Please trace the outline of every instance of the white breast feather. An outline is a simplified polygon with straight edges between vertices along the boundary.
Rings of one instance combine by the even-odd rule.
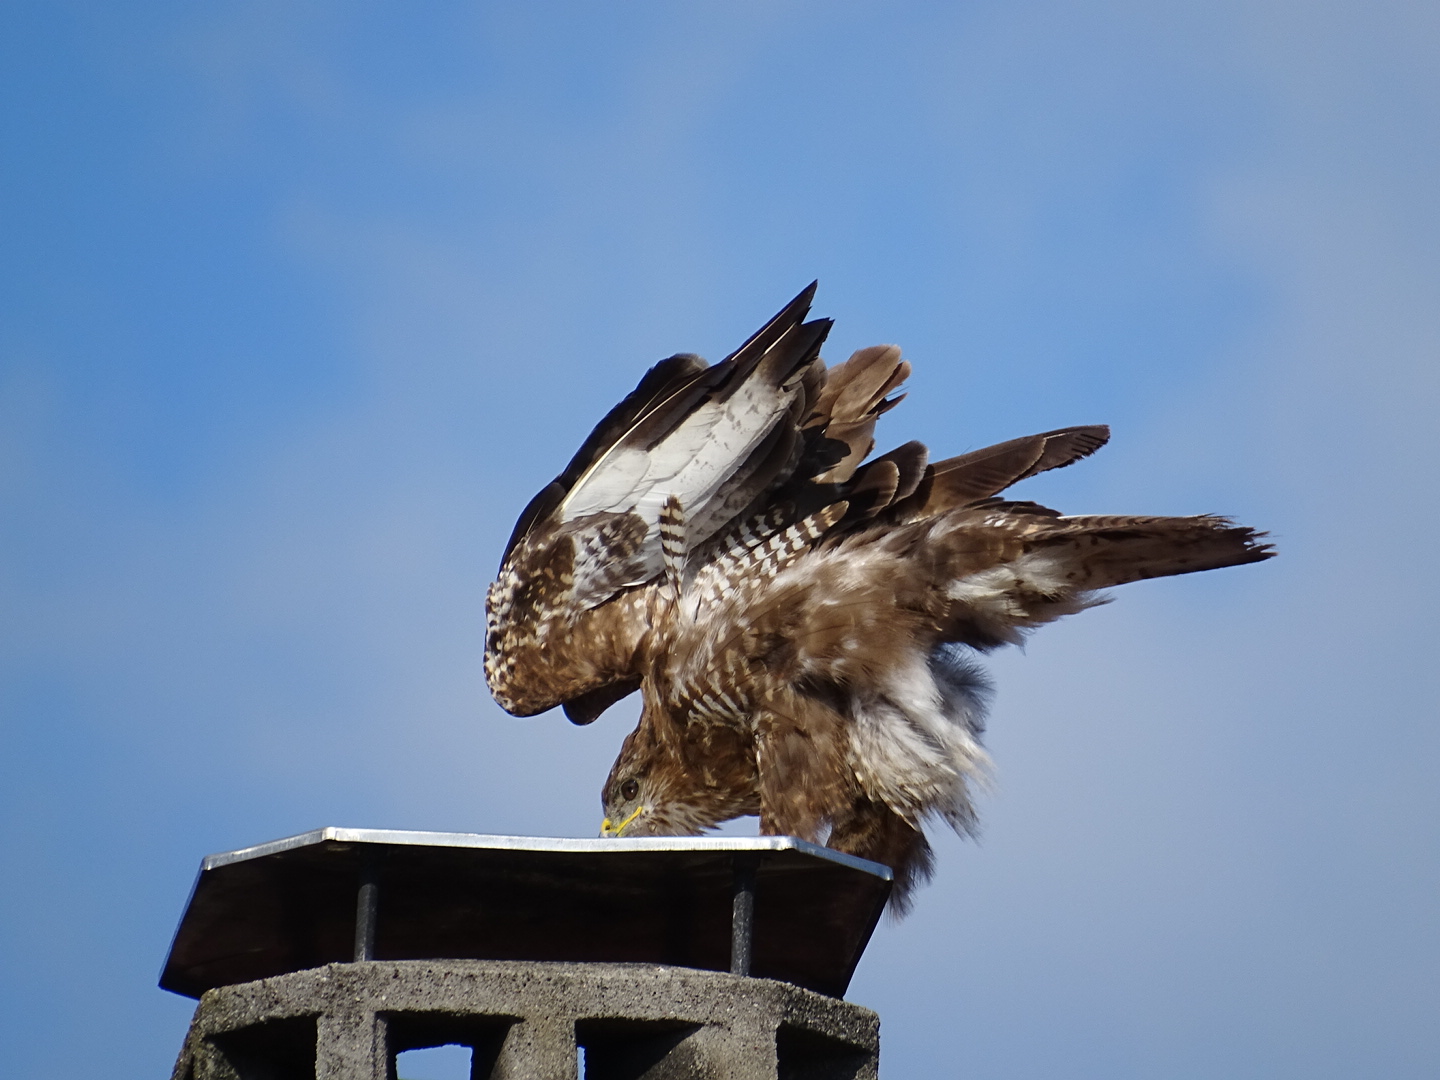
[[[867,793],[913,821],[930,811],[962,827],[971,819],[969,784],[987,781],[991,761],[972,733],[977,717],[956,715],[957,703],[947,700],[924,657],[917,655],[901,669],[891,672],[881,692],[852,695],[851,764]],[[959,708],[977,708],[976,702]]]
[[[1024,616],[1025,612],[1018,603],[1017,592],[1033,594],[1056,595],[1073,589],[1072,583],[1066,580],[1064,562],[1050,554],[1031,553],[1004,564],[951,581],[944,592],[947,598],[1003,616]]]

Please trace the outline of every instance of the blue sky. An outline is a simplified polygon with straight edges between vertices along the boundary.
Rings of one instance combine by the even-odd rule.
[[[0,1033],[15,1075],[162,1075],[177,1052],[191,1005],[154,984],[200,856],[326,824],[590,836],[601,782],[634,711],[623,707],[590,728],[506,717],[487,698],[480,665],[483,593],[518,510],[648,364],[677,350],[721,357],[807,282],[820,278],[816,312],[837,319],[828,356],[892,340],[915,362],[910,398],[883,422],[882,443],[922,438],[943,455],[1063,424],[1110,422],[1115,439],[1098,457],[1021,489],[1068,512],[1228,513],[1275,534],[1282,557],[1265,565],[1139,585],[998,659],[990,745],[999,769],[980,844],[938,835],[939,874],[907,921],[880,928],[849,995],[882,1013],[884,1077],[1432,1077],[1440,1063],[1440,840],[1436,714],[1435,442],[1440,352],[1440,17],[1432,4],[1237,3],[158,4],[10,3],[0,46],[0,653]]]

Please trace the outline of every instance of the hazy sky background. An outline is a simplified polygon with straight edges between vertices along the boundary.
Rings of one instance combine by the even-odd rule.
[[[878,342],[900,342],[916,366],[909,400],[882,423],[882,444],[924,438],[940,456],[1067,423],[1110,422],[1115,440],[1096,458],[1017,490],[1071,512],[1227,513],[1274,533],[1282,557],[1264,565],[1139,585],[998,659],[990,745],[999,767],[979,845],[937,835],[940,872],[908,920],[878,931],[849,996],[881,1011],[885,1078],[1422,1078],[1440,1071],[1440,970],[1435,467],[1440,343],[1440,11],[1434,3],[1245,3],[7,4],[0,42],[0,725],[0,1043],[13,1076],[165,1076],[193,1005],[154,986],[200,856],[326,825],[592,836],[601,783],[634,709],[578,730],[556,715],[516,721],[490,702],[481,671],[483,593],[517,512],[649,363],[678,350],[722,357],[812,277],[821,280],[815,312],[837,318],[828,357]]]

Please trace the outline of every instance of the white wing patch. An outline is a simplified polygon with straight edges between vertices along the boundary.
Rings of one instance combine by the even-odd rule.
[[[654,448],[618,446],[600,458],[576,483],[556,513],[563,522],[602,512],[635,513],[656,529],[665,500],[674,495],[687,508],[692,519],[701,515],[709,500],[787,413],[799,387],[777,387],[758,379],[748,379],[724,401],[710,401],[699,407]],[[690,537],[691,546],[707,538]]]

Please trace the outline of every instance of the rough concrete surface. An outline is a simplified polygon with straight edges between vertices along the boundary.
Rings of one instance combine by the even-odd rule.
[[[584,1047],[584,1080],[876,1080],[879,1018],[867,1009],[781,982],[692,969],[649,965],[447,960],[443,961],[375,961],[335,964],[207,991],[200,1001],[172,1080],[394,1080],[394,1055],[406,1050],[455,1042],[473,1048],[472,1080],[580,1080],[579,1048]]]

